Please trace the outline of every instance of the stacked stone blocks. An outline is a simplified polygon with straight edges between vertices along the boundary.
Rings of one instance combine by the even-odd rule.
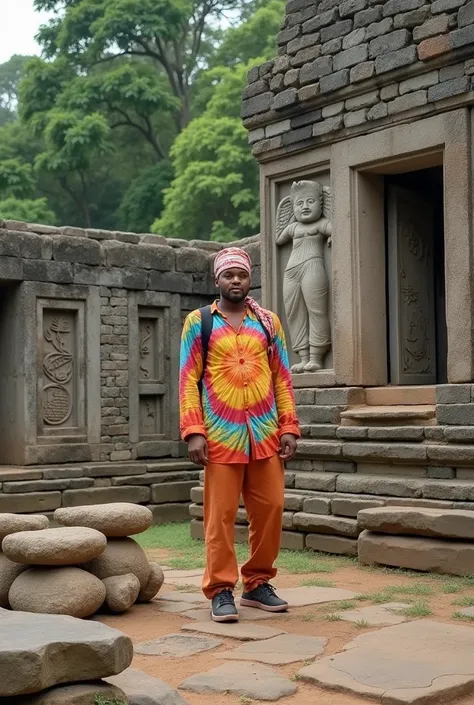
[[[467,0],[444,1],[427,3],[423,0],[390,0],[386,2],[362,1],[356,3],[331,0],[309,3],[304,0],[289,0],[278,39],[278,58],[250,70],[242,106],[242,117],[249,132],[249,140],[257,156],[278,149],[287,151],[336,137],[335,133],[368,128],[421,113],[436,112],[443,101],[472,100],[471,86],[474,63],[471,57],[474,40],[474,19],[471,2]]]

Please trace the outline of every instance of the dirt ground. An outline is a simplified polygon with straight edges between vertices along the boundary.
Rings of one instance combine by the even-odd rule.
[[[426,582],[431,586],[432,592],[426,600],[433,613],[427,618],[443,622],[458,623],[451,616],[459,608],[452,605],[458,594],[444,594],[440,589],[440,582],[434,578],[406,576],[398,573],[365,570],[354,565],[336,570],[328,575],[292,575],[280,573],[274,582],[276,588],[297,587],[312,580],[327,578],[334,586],[360,593],[372,593],[388,588]],[[344,646],[358,635],[381,627],[365,627],[344,621],[328,621],[327,615],[339,611],[336,604],[294,608],[285,616],[266,620],[260,624],[277,627],[296,634],[328,637],[328,644],[323,655],[329,655],[343,650]],[[177,614],[159,612],[156,605],[152,602],[145,605],[136,605],[126,614],[115,616],[101,616],[101,621],[128,634],[134,643],[145,641],[163,635],[180,632],[180,627],[189,620]],[[189,658],[171,659],[155,656],[135,655],[132,666],[159,678],[176,687],[187,677],[208,670],[223,663],[218,657],[219,651],[224,651],[243,643],[223,638],[223,644],[216,649]],[[297,705],[358,705],[374,701],[297,682],[298,690],[296,694],[280,701]],[[241,705],[246,701],[235,695],[201,695],[180,691],[190,705]],[[273,667],[292,678],[305,663],[295,663],[287,666]],[[474,694],[451,702],[457,705],[474,705]],[[471,588],[467,587],[460,594],[474,598],[474,582]],[[413,601],[413,596],[397,595],[396,600],[403,602]],[[161,591],[172,591],[174,586],[165,584]],[[355,605],[361,607],[374,604],[368,600]],[[150,558],[157,559],[156,551],[148,551]]]

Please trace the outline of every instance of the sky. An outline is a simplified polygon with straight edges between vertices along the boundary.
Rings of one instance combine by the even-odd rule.
[[[0,63],[4,63],[14,54],[32,55],[40,53],[40,49],[34,38],[38,31],[40,25],[46,22],[50,15],[45,12],[34,12],[34,0],[0,0]]]

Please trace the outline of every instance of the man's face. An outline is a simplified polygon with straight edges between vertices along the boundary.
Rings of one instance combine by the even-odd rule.
[[[221,296],[226,300],[232,303],[240,303],[247,297],[250,287],[250,275],[245,270],[237,268],[232,268],[222,272],[216,280],[216,284],[220,291]]]

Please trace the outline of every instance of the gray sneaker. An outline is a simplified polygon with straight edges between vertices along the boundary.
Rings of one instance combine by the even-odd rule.
[[[214,596],[212,600],[211,616],[213,621],[218,622],[233,622],[238,621],[239,615],[235,605],[234,597],[231,590],[227,589]]]
[[[275,592],[275,588],[268,583],[265,583],[260,585],[252,591],[243,593],[240,600],[240,605],[243,606],[258,608],[270,612],[282,612],[287,611],[289,606],[287,602],[278,597]]]

